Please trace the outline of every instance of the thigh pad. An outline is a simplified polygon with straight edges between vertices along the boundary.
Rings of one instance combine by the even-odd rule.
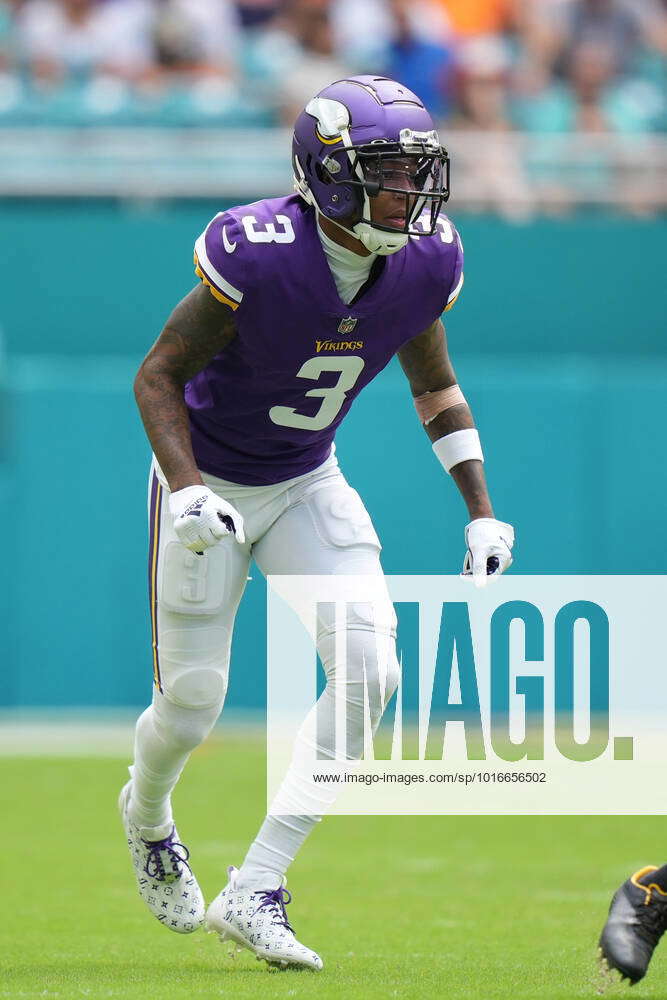
[[[322,542],[336,548],[346,548],[357,545],[370,545],[379,551],[381,546],[369,515],[357,491],[346,483],[320,487],[307,496],[303,501],[311,515],[315,529]]]
[[[231,555],[226,546],[219,544],[198,555],[188,550],[177,540],[167,542],[163,553],[162,570],[159,582],[159,603],[162,608],[175,613],[198,616],[217,614],[229,601],[232,593],[231,580]]]

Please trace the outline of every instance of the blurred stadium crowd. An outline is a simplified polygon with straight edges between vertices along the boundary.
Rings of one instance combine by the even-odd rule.
[[[667,131],[667,0],[0,0],[0,124],[276,125],[289,123],[308,97],[329,82],[350,73],[382,73],[399,79],[418,93],[441,122],[458,131],[545,133],[642,133]]]

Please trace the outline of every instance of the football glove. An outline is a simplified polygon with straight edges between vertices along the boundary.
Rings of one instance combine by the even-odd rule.
[[[511,551],[514,543],[514,530],[511,525],[491,518],[477,518],[465,526],[465,539],[467,550],[464,561],[462,575],[473,580],[475,586],[482,587],[495,578],[499,577],[512,563]]]
[[[169,508],[174,520],[174,529],[179,540],[185,547],[198,554],[202,554],[204,550],[214,545],[227,534],[233,534],[241,545],[245,540],[243,518],[236,509],[205,486],[194,485],[171,493],[169,499]]]

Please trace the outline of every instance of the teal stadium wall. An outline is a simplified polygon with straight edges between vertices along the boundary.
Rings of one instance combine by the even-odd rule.
[[[0,463],[4,570],[0,584],[0,618],[3,640],[0,706],[136,706],[150,698],[150,665],[146,591],[145,493],[149,451],[132,398],[131,385],[135,369],[172,306],[192,286],[191,245],[209,218],[224,205],[198,202],[153,205],[48,201],[0,204],[0,225],[6,249],[0,315],[6,350],[1,418]],[[456,217],[467,250],[466,287],[447,323],[451,353],[482,434],[497,515],[516,524],[515,573],[663,573],[667,551],[667,464],[664,459],[665,401],[667,394],[664,268],[667,221],[581,215],[569,220],[543,219],[517,225],[486,217]],[[433,574],[459,571],[465,510],[454,488],[437,463],[415,418],[404,377],[394,362],[358,400],[337,439],[341,467],[366,502],[382,539],[386,572]],[[264,583],[255,568],[240,612],[234,643],[229,703],[237,707],[261,707],[264,695]]]

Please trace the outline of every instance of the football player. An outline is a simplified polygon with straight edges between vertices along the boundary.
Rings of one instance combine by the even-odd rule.
[[[608,917],[602,932],[599,943],[600,956],[607,969],[615,969],[621,977],[634,984],[643,978],[646,973],[655,948],[667,928],[667,864],[660,868],[647,866],[637,871],[621,885],[612,898]]]
[[[189,856],[175,827],[169,798],[191,751],[205,739],[218,718],[225,697],[233,624],[252,558],[264,574],[365,574],[383,583],[379,540],[358,493],[345,481],[334,452],[334,434],[359,392],[398,354],[421,422],[445,471],[452,474],[469,510],[464,573],[481,585],[511,564],[513,528],[495,519],[486,486],[479,435],[449,358],[441,314],[454,305],[463,284],[463,250],[454,226],[441,211],[449,192],[449,161],[427,110],[414,94],[389,78],[358,76],[336,82],[311,100],[296,122],[293,141],[294,194],[243,205],[218,214],[195,243],[195,269],[201,282],[176,306],[135,378],[136,399],[154,454],[149,483],[149,584],[154,676],[153,700],[137,722],[134,761],[119,802],[141,897],[164,926],[182,934],[196,930],[202,923],[272,964],[322,969],[320,956],[297,940],[286,914],[285,870],[328,805],[331,785],[310,788],[307,810],[289,807],[303,798],[294,761],[277,796],[281,803],[265,820],[239,869],[230,866],[228,884],[206,910]],[[365,605],[352,604],[343,623],[321,608],[315,639],[328,682],[316,706],[318,756],[334,757],[336,646],[345,630],[348,757],[359,758],[363,752],[364,682],[368,687],[372,727],[376,727],[398,681],[394,611],[385,588],[375,619]],[[385,663],[378,663],[379,633],[390,651]]]

